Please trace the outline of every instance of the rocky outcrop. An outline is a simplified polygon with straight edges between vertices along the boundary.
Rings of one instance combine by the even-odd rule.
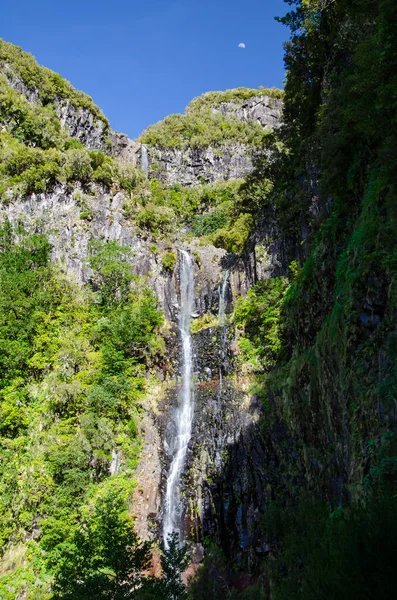
[[[124,134],[111,130],[105,117],[101,118],[87,107],[78,106],[69,99],[56,95],[53,102],[54,108],[62,126],[70,136],[76,138],[86,147],[91,150],[110,151],[112,155],[124,162],[136,165],[140,165],[140,144],[130,139]],[[2,71],[6,77],[9,85],[20,93],[32,104],[41,103],[39,91],[36,87],[27,85],[14,71],[11,66],[6,64],[2,66]]]
[[[112,130],[108,135],[108,139],[110,142],[112,155],[119,159],[122,162],[132,164],[139,167],[141,163],[141,144],[132,140],[125,134],[116,132]]]
[[[268,96],[256,96],[241,102],[222,102],[219,107],[213,107],[212,110],[214,113],[221,112],[224,116],[228,116],[232,115],[236,117],[241,121],[245,122],[249,120],[253,120],[261,125],[266,129],[272,130],[278,128],[281,124],[283,105],[282,99]]]
[[[12,88],[16,90],[21,94],[26,97],[29,102],[34,103],[39,102],[39,93],[38,89],[34,87],[30,87],[19,77],[15,74],[10,65],[5,64],[2,69],[4,74],[7,78],[8,83]]]
[[[97,118],[89,109],[81,107],[77,107],[73,104],[68,99],[57,97],[55,105],[55,109],[62,126],[68,133],[72,137],[76,138],[85,146],[91,150],[104,150],[106,147],[106,140],[108,127],[105,122]]]
[[[263,415],[261,400],[249,392],[251,381],[250,377],[239,372],[238,352],[233,328],[226,321],[224,325],[220,324],[204,329],[193,335],[194,369],[194,391],[195,413],[192,436],[188,451],[187,462],[182,480],[182,496],[184,500],[184,537],[199,549],[206,537],[222,546],[227,556],[238,562],[239,567],[254,568],[259,557],[268,551],[269,543],[258,526],[271,495],[271,489],[281,457],[276,448],[285,433],[281,431],[272,431],[266,439],[262,437],[258,424]],[[178,401],[178,351],[175,357],[175,369],[176,379],[169,381],[162,399],[158,404],[155,417],[162,439],[160,455],[162,466],[162,488],[164,492],[168,469],[168,458],[164,449],[169,436],[173,435],[172,415],[174,406]],[[220,284],[212,281],[214,285],[212,293],[200,294],[201,284],[197,270],[198,297],[205,295],[206,301],[201,307],[216,316],[219,310]],[[225,313],[230,313],[235,295],[232,284],[227,286],[225,297]],[[157,531],[162,518],[160,513],[152,522],[152,531]]]
[[[158,241],[156,254],[150,249],[151,243],[142,239],[141,233],[123,216],[123,203],[124,197],[122,193],[113,194],[98,186],[91,194],[84,193],[81,189],[68,190],[66,186],[59,186],[52,193],[34,195],[0,208],[0,220],[23,226],[27,231],[46,234],[52,246],[52,259],[69,278],[81,284],[89,283],[92,273],[89,263],[91,240],[115,241],[131,250],[128,260],[134,273],[139,276],[148,277],[150,285],[156,294],[167,317],[172,318],[171,311],[176,297],[174,282],[168,273],[164,272],[161,261],[161,254],[167,244]]]
[[[184,149],[172,148],[162,148],[152,147],[148,148],[150,176],[162,180],[169,185],[180,184],[186,186],[192,186],[201,183],[212,183],[216,181],[224,181],[243,178],[253,169],[252,154],[252,149],[242,144],[235,143],[219,148],[208,147],[204,148],[188,148]]]
[[[244,178],[252,171],[255,155],[258,150],[252,146],[236,141],[231,141],[220,146],[170,148],[154,146],[147,146],[149,169],[149,176],[154,177],[170,185],[179,184],[187,186]],[[264,130],[273,130],[281,125],[283,102],[280,98],[258,95],[243,101],[237,101],[223,102],[210,108],[213,113],[221,113],[226,117],[232,117],[243,122],[252,121],[262,126]],[[197,111],[194,100],[186,110],[186,114]]]
[[[177,293],[178,273],[164,269],[161,258],[163,253],[170,250],[169,241],[162,239],[156,240],[156,245],[124,215],[124,196],[123,192],[113,193],[104,188],[96,186],[88,193],[79,188],[71,190],[61,184],[51,193],[34,195],[9,204],[0,206],[0,221],[9,220],[12,224],[21,226],[27,231],[46,234],[52,246],[52,259],[68,277],[81,284],[89,283],[92,273],[89,263],[91,241],[97,239],[104,241],[115,241],[120,245],[130,249],[129,261],[134,274],[147,278],[149,284],[157,296],[167,319],[171,321],[177,321],[178,301]],[[197,268],[197,277],[196,308],[201,313],[207,312],[212,302],[213,290],[221,276],[222,266],[226,251],[212,246],[202,246],[198,241],[194,241],[188,246],[195,259]],[[185,242],[175,240],[172,250],[177,255],[179,246],[183,246]]]

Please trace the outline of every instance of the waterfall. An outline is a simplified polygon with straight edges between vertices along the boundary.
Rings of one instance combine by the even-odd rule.
[[[224,277],[222,283],[219,288],[219,302],[218,321],[220,327],[224,327],[225,323],[225,317],[226,295],[230,274],[229,270],[225,272]]]
[[[117,475],[119,471],[120,465],[120,458],[121,460],[120,452],[113,449],[112,452],[112,458],[111,463],[109,467],[109,471],[111,475]]]
[[[225,352],[227,340],[227,328],[225,324],[226,294],[230,276],[230,272],[229,270],[225,272],[223,280],[219,287],[219,304],[218,319],[219,327],[222,328],[220,350],[219,378],[218,400],[221,398],[223,389],[223,372],[222,372],[225,355]]]
[[[148,176],[148,152],[146,146],[142,145],[141,148],[141,168]]]
[[[184,468],[188,445],[191,437],[192,425],[194,410],[194,396],[192,386],[192,343],[190,327],[191,314],[193,309],[194,293],[194,271],[192,259],[186,251],[180,249],[180,310],[179,327],[182,344],[182,383],[178,406],[175,415],[175,436],[170,445],[170,452],[172,457],[171,464],[167,480],[165,502],[163,529],[164,546],[168,547],[168,535],[177,531],[182,542],[182,502],[180,490],[181,476]]]

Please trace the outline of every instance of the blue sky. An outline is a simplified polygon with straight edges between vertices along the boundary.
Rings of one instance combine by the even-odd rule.
[[[39,62],[60,73],[80,89],[91,95],[109,119],[113,128],[135,138],[147,126],[172,113],[181,112],[192,98],[206,91],[237,87],[282,86],[284,75],[282,44],[288,34],[287,29],[273,20],[275,15],[285,14],[287,6],[282,0],[140,0],[70,0],[63,2],[52,0],[3,0],[0,36],[33,54]],[[238,49],[238,43],[245,43],[246,49]]]

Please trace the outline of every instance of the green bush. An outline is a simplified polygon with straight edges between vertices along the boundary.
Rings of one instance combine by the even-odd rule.
[[[71,149],[65,154],[64,173],[67,181],[74,182],[88,183],[92,179],[94,172],[91,163],[91,158],[88,152],[84,149]]]
[[[45,149],[53,147],[61,147],[63,139],[60,122],[54,111],[47,107],[36,106],[29,103],[28,100],[16,91],[9,87],[8,83],[5,77],[0,74],[0,123],[15,139],[29,146]]]
[[[176,224],[176,216],[172,208],[164,206],[159,206],[149,202],[146,206],[142,207],[136,215],[135,219],[138,226],[150,232],[155,235],[162,234],[167,234],[173,232]]]
[[[225,226],[228,220],[228,216],[226,212],[220,211],[215,211],[208,214],[201,215],[197,215],[193,217],[191,226],[193,235],[199,237],[211,234]]]
[[[228,222],[227,226],[217,231],[209,237],[210,240],[216,247],[223,248],[229,252],[235,254],[239,254],[243,251],[249,236],[253,222],[252,216],[248,214],[241,214],[233,221]]]
[[[237,299],[233,316],[235,324],[240,330],[239,346],[245,361],[253,363],[257,360],[268,369],[275,364],[282,347],[280,335],[280,315],[284,298],[288,288],[288,279],[283,277],[262,280],[248,290],[247,294]]]
[[[175,253],[173,252],[167,252],[162,255],[161,259],[163,268],[166,271],[173,271],[175,267],[177,261],[177,257]]]

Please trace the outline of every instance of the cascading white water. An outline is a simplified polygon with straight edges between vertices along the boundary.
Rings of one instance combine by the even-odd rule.
[[[226,296],[230,273],[229,270],[225,272],[224,277],[222,283],[219,287],[219,299],[218,322],[220,328],[222,328],[220,351],[219,379],[218,398],[219,400],[222,394],[223,388],[223,377],[222,370],[225,354],[225,350],[227,339],[227,329],[225,326],[225,318],[226,300]]]
[[[141,168],[148,176],[148,153],[147,149],[143,144],[141,147]]]
[[[218,321],[220,327],[224,327],[225,323],[225,317],[226,295],[230,274],[229,270],[225,272],[224,277],[222,283],[219,288],[219,302]]]
[[[168,536],[175,532],[179,534],[179,538],[182,543],[182,503],[180,491],[181,476],[184,468],[188,445],[191,437],[194,408],[194,397],[192,385],[192,343],[190,327],[191,315],[193,309],[194,295],[194,271],[192,259],[186,251],[180,249],[180,311],[179,326],[182,344],[182,384],[178,407],[175,413],[175,437],[169,444],[169,451],[172,457],[171,464],[167,480],[164,512],[163,531],[164,546],[168,547]]]

